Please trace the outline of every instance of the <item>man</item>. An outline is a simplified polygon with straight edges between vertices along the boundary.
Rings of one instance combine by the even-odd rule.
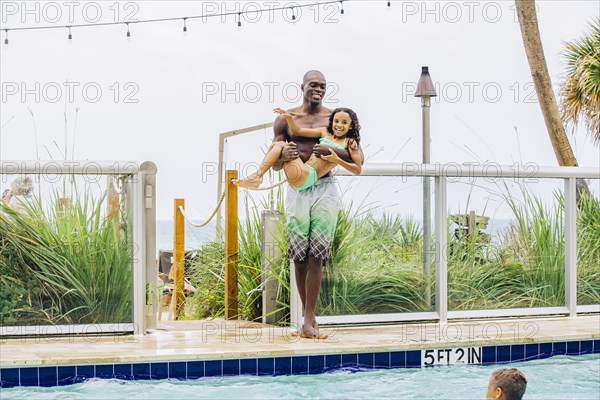
[[[497,399],[506,400],[521,400],[526,390],[527,380],[522,372],[515,368],[500,368],[493,372],[490,378],[486,395],[487,400]]]
[[[301,192],[288,187],[286,198],[286,206],[288,233],[288,257],[294,261],[297,285],[304,311],[304,321],[299,333],[301,337],[323,339],[328,336],[319,334],[315,313],[321,285],[322,269],[325,261],[329,256],[337,221],[337,215],[341,205],[341,201],[334,178],[328,174],[318,180],[316,184]],[[315,128],[327,126],[331,110],[323,106],[322,102],[326,91],[326,79],[320,71],[311,70],[304,75],[301,87],[303,98],[302,105],[288,110],[300,128]],[[339,156],[347,161],[352,162],[348,151],[335,149],[318,143],[318,138],[313,138],[294,136],[292,142],[292,135],[285,118],[278,116],[274,123],[274,141],[285,141],[286,143],[279,162],[272,167],[276,170],[281,170],[282,163],[300,157],[305,163],[314,152],[318,156],[330,154],[328,149],[333,149]]]

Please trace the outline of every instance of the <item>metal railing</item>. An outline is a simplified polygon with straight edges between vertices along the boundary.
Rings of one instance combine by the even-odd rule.
[[[511,166],[494,164],[433,164],[403,163],[401,164],[371,164],[363,166],[361,176],[434,177],[435,212],[434,235],[436,239],[434,252],[435,262],[435,310],[422,312],[323,316],[317,317],[317,321],[322,324],[383,322],[417,320],[438,320],[443,323],[449,319],[524,316],[564,314],[573,317],[578,313],[600,312],[600,304],[577,305],[577,256],[576,217],[576,179],[600,179],[600,169],[585,167],[539,167],[528,164],[524,166],[515,165]],[[448,310],[448,277],[447,238],[446,233],[448,217],[447,208],[447,178],[498,178],[531,179],[557,178],[564,180],[565,216],[565,302],[564,306],[474,310]],[[299,324],[300,315],[292,309],[292,323]],[[339,167],[334,173],[343,177],[352,175]],[[296,288],[292,286],[292,291],[296,292]]]
[[[6,175],[25,174],[47,176],[97,176],[110,175],[127,176],[125,189],[128,194],[128,210],[130,214],[132,226],[132,283],[132,317],[130,322],[104,323],[89,325],[52,325],[50,330],[48,326],[0,326],[0,336],[12,336],[49,334],[68,335],[84,333],[96,334],[126,332],[137,334],[144,334],[148,328],[154,328],[156,323],[153,317],[157,312],[156,245],[156,165],[151,162],[145,162],[140,165],[134,162],[57,161],[1,161],[0,166],[0,179]]]
[[[466,163],[427,164],[417,163],[397,163],[379,164],[372,163],[363,166],[361,176],[384,177],[434,177],[435,212],[434,227],[435,249],[431,255],[435,257],[435,291],[434,295],[435,311],[398,313],[322,316],[316,317],[319,323],[328,324],[357,322],[361,323],[418,320],[437,320],[444,322],[451,318],[470,318],[565,314],[573,317],[579,312],[600,312],[600,305],[577,305],[576,214],[576,179],[600,179],[600,172],[597,168],[581,167],[540,167],[532,163],[510,165]],[[565,301],[564,306],[475,310],[448,310],[448,288],[447,239],[445,234],[448,222],[447,203],[447,178],[492,178],[535,179],[553,178],[564,179],[565,217]],[[242,129],[221,133],[219,143],[218,185],[217,199],[222,195],[224,151],[227,138],[271,127],[273,123],[266,123]],[[300,298],[294,280],[294,266],[292,261],[290,304],[291,324],[300,324],[302,313]],[[349,176],[352,174],[338,167],[333,174],[341,176]],[[222,217],[219,212],[217,222],[217,229],[222,226]]]

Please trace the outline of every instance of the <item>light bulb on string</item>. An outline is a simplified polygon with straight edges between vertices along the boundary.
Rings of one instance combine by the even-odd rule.
[[[187,27],[186,23],[187,17],[184,17],[183,20],[183,30],[184,36],[187,36]]]
[[[8,46],[9,43],[8,38],[8,29],[5,29],[5,36],[4,45],[7,46]]]
[[[290,8],[292,12],[292,16],[291,18],[294,23],[296,22],[296,19],[295,10],[293,6],[291,7]]]
[[[345,12],[344,13],[343,1],[340,1],[341,8],[340,13],[342,16],[343,16]]]
[[[70,44],[72,43],[72,39],[71,26],[67,26],[69,31],[68,36],[69,43],[68,41],[69,45]]]
[[[391,9],[391,1],[388,1],[387,4],[386,11],[388,11],[388,13]]]
[[[241,17],[241,12],[238,12],[238,16],[237,27],[238,31],[241,31],[242,30]]]
[[[127,31],[126,36],[128,41],[131,41],[131,35],[129,27],[129,23],[128,22],[126,23],[127,27]]]

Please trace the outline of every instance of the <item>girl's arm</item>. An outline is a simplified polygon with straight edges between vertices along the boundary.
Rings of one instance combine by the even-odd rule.
[[[354,140],[350,139],[348,149],[353,162],[348,162],[342,159],[332,150],[330,155],[326,155],[320,156],[325,160],[341,166],[353,174],[358,175],[362,172],[362,161],[360,153],[360,147]]]
[[[286,119],[287,123],[291,130],[293,135],[299,136],[316,138],[320,138],[326,135],[326,127],[316,128],[300,128],[296,123],[291,114],[287,111],[280,108],[277,108],[273,111]]]

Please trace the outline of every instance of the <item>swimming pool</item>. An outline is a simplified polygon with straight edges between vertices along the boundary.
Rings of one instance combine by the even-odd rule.
[[[74,385],[47,388],[39,387],[18,387],[0,390],[2,399],[65,399],[96,398],[129,399],[133,398],[162,399],[214,398],[223,399],[315,398],[338,399],[356,398],[449,399],[483,399],[490,374],[498,365],[481,366],[473,365],[454,365],[449,367],[416,368],[412,369],[360,370],[353,368],[317,375],[259,376],[220,377],[191,380],[125,381],[114,379],[93,379]],[[551,358],[508,364],[522,370],[528,378],[527,399],[597,399],[600,392],[600,354],[592,354],[580,356],[556,356]]]

